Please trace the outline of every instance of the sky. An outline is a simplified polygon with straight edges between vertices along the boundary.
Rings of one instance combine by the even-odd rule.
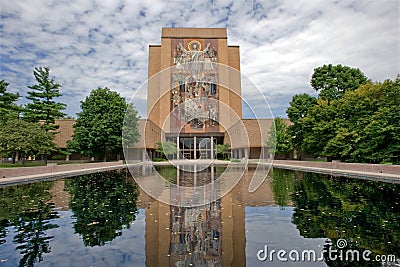
[[[130,99],[147,78],[148,45],[160,44],[162,27],[206,27],[227,28],[229,45],[240,45],[241,72],[257,86],[268,100],[274,116],[287,117],[285,112],[293,95],[303,93],[317,95],[310,85],[310,79],[314,69],[325,64],[342,65],[358,68],[373,81],[382,81],[395,78],[400,71],[400,0],[366,1],[312,1],[308,0],[260,1],[185,1],[175,0],[169,1],[153,0],[149,1],[73,0],[21,0],[17,1],[1,1],[0,6],[0,79],[10,83],[8,89],[23,96],[21,103],[25,103],[27,86],[35,84],[33,73],[34,67],[47,66],[51,68],[51,77],[62,86],[59,91],[64,95],[57,100],[67,104],[66,114],[74,117],[80,110],[80,103],[94,88],[107,87]],[[242,88],[243,97],[249,99],[256,96]],[[145,110],[139,110],[140,115],[145,118]],[[264,109],[264,104],[253,108]]]

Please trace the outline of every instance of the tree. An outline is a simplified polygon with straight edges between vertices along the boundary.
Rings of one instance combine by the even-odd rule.
[[[177,147],[176,143],[169,141],[165,141],[167,142],[157,142],[156,145],[157,145],[156,150],[157,152],[161,153],[167,158],[176,154],[177,154]]]
[[[293,143],[297,150],[301,158],[301,153],[303,150],[304,131],[304,127],[302,123],[302,119],[306,117],[308,112],[313,106],[317,104],[317,99],[307,94],[298,94],[293,97],[289,107],[286,111],[288,117],[293,124],[289,126],[289,132],[293,137]]]
[[[123,137],[122,141],[125,148],[130,147],[132,147],[139,141],[140,135],[138,127],[138,123],[139,119],[138,113],[135,109],[133,105],[134,104],[128,104],[124,119],[123,128],[122,127],[123,133]]]
[[[338,126],[334,120],[337,115],[336,111],[332,105],[330,106],[328,102],[320,98],[317,101],[317,105],[313,106],[309,111],[306,117],[301,120],[304,137],[302,144],[302,148],[304,152],[313,156],[314,157],[322,156],[326,156],[323,152],[328,141],[334,137],[336,130]],[[331,158],[328,159],[330,162]]]
[[[4,155],[8,155],[13,154],[13,163],[15,162],[15,158],[18,152],[25,160],[29,156],[39,155],[42,154],[57,150],[56,145],[52,142],[53,136],[52,134],[47,132],[42,128],[40,124],[36,123],[26,122],[22,120],[13,120],[5,123],[0,129],[0,153]]]
[[[400,78],[395,81],[388,80],[383,83],[373,83],[369,82],[361,86],[356,90],[346,92],[342,98],[332,101],[329,103],[320,98],[316,104],[301,121],[304,131],[303,147],[306,153],[312,154],[314,157],[321,156],[327,156],[328,160],[337,159],[348,162],[382,163],[388,161],[396,164],[400,164],[400,105]]]
[[[368,83],[359,87],[356,91],[346,93],[344,97],[334,103],[336,116],[334,121],[338,126],[334,138],[330,140],[324,150],[326,154],[334,154],[343,161],[360,162],[379,163],[390,161],[396,164],[400,163],[400,108],[398,103],[400,103],[400,78],[395,81],[388,80],[382,83]]]
[[[342,97],[346,91],[353,90],[357,89],[361,84],[365,84],[368,79],[359,69],[346,66],[338,65],[334,66],[331,64],[325,65],[315,68],[310,82],[312,87],[317,91],[320,91],[319,96],[328,102]]]
[[[15,103],[20,97],[19,93],[14,94],[14,93],[7,92],[7,88],[9,84],[3,80],[0,80],[0,124],[4,124],[7,121],[11,119],[17,119],[19,116],[19,112],[21,112],[21,108]]]
[[[136,142],[139,136],[135,125],[137,125],[137,114],[132,106],[128,108],[124,98],[120,96],[117,92],[113,91],[106,87],[101,89],[100,87],[91,91],[89,96],[83,101],[81,101],[81,112],[77,113],[77,119],[74,128],[74,134],[72,139],[68,144],[69,150],[86,155],[90,155],[94,156],[98,159],[102,158],[105,162],[107,153],[122,153],[122,133],[125,114],[127,113],[126,123],[129,128],[125,134],[128,138],[124,141],[129,141],[131,145],[134,141]]]
[[[54,98],[62,96],[59,91],[60,84],[56,83],[53,79],[50,79],[49,75],[50,69],[47,67],[37,67],[34,71],[34,76],[37,82],[36,85],[29,86],[27,87],[33,90],[28,93],[27,99],[33,102],[26,105],[26,109],[24,115],[24,119],[31,122],[37,122],[42,121],[44,122],[43,127],[46,131],[54,130],[58,129],[59,126],[55,124],[55,119],[62,118],[65,114],[61,111],[65,109],[66,105],[63,103],[54,102]]]
[[[218,155],[222,155],[223,158],[229,158],[230,150],[230,145],[228,144],[217,144],[216,147],[216,154]]]
[[[289,132],[288,130],[288,126],[287,125],[282,118],[275,118],[274,120],[274,124],[271,128],[269,132],[270,137],[267,142],[267,144],[269,148],[269,153],[274,154],[284,155],[290,152],[293,148],[292,141],[292,137]]]

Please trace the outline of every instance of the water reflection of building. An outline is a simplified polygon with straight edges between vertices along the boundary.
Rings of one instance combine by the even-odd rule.
[[[54,206],[57,210],[61,210],[65,211],[71,209],[69,208],[69,204],[71,197],[71,196],[68,191],[65,190],[65,180],[61,179],[55,181],[49,192],[52,198],[48,201],[54,204]]]
[[[141,191],[139,198],[139,207],[146,207],[146,231],[145,235],[146,245],[146,266],[190,266],[190,262],[194,266],[246,266],[246,243],[245,220],[245,206],[266,206],[275,204],[270,182],[266,181],[256,192],[249,194],[248,189],[252,170],[248,170],[245,176],[232,191],[221,199],[205,207],[189,208],[176,207],[167,205],[154,200]]]
[[[192,264],[195,266],[221,266],[222,260],[221,232],[222,228],[221,221],[221,208],[220,201],[217,201],[204,207],[189,208],[181,207],[175,207],[171,206],[170,219],[170,246],[169,250],[170,266],[188,266]]]

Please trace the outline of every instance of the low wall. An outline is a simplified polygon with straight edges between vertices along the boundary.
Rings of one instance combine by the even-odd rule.
[[[2,178],[17,177],[29,175],[43,174],[48,173],[68,171],[76,170],[89,169],[94,168],[109,167],[123,164],[123,161],[117,161],[113,162],[100,162],[92,163],[70,164],[57,165],[55,164],[49,164],[46,166],[27,167],[9,168],[0,168],[0,179]]]
[[[347,163],[332,161],[334,162],[327,162],[305,161],[283,160],[274,160],[274,164],[280,164],[306,167],[323,168],[333,169],[346,170],[366,172],[381,173],[396,174],[400,174],[400,165],[375,164],[353,163]]]

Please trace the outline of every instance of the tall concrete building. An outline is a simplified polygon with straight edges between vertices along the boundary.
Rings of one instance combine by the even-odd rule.
[[[179,152],[175,157],[179,159],[208,159],[216,157],[216,144],[230,144],[232,158],[256,158],[265,157],[264,137],[272,125],[272,119],[242,119],[242,108],[240,62],[240,55],[239,46],[228,45],[227,30],[223,28],[162,28],[161,45],[149,45],[149,52],[147,100],[147,119],[140,121],[141,140],[129,154],[129,159],[138,159],[153,158],[158,156],[154,149],[157,142],[171,141],[177,144]]]

